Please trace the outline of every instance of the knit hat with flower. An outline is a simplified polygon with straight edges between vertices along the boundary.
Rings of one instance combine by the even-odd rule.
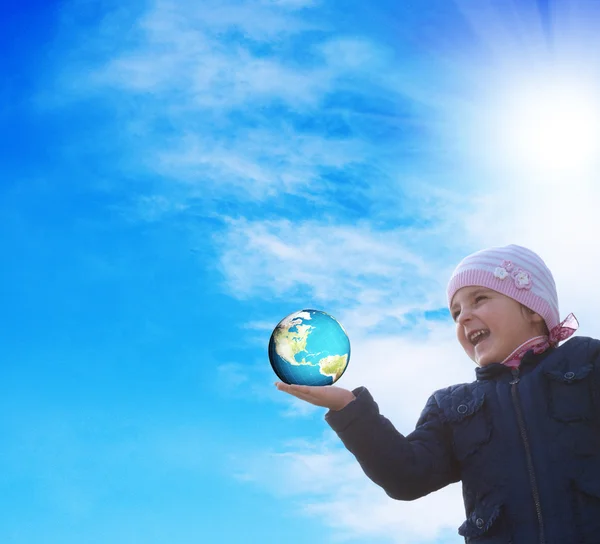
[[[482,286],[503,294],[517,301],[541,316],[547,325],[550,335],[533,339],[518,348],[502,363],[517,366],[521,356],[528,350],[532,349],[538,353],[570,337],[579,326],[575,317],[572,313],[561,323],[559,316],[558,298],[555,284],[552,274],[541,258],[531,250],[517,245],[509,245],[502,247],[494,247],[473,253],[461,261],[453,273],[447,288],[447,301],[450,309],[454,295],[459,289],[469,286]]]

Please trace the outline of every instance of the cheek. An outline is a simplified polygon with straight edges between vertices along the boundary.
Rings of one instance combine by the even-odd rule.
[[[461,327],[457,327],[457,331],[456,332],[458,341],[465,350],[469,350],[467,349],[472,346],[471,345],[468,341],[464,333],[464,329]]]
[[[505,315],[505,310],[500,306],[494,303],[494,301],[491,301],[482,308],[480,314],[479,313],[481,319],[488,329],[494,328],[498,321],[498,315]]]

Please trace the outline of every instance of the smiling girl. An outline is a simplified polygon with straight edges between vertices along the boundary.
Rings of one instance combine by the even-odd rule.
[[[413,432],[404,436],[380,412],[377,404],[365,386],[350,391],[336,386],[312,387],[276,383],[277,388],[313,404],[330,408],[324,418],[360,464],[366,475],[395,500],[414,500],[461,480],[466,518],[458,530],[468,544],[600,544],[600,340],[577,336],[559,347],[559,343],[572,335],[579,325],[572,314],[560,323],[557,292],[552,274],[538,255],[519,245],[490,248],[467,256],[455,269],[447,288],[448,306],[456,326],[457,339],[468,356],[477,364],[475,382],[451,386],[431,394]]]

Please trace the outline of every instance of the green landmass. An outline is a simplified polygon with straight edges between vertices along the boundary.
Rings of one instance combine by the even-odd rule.
[[[275,348],[278,355],[288,363],[294,365],[310,365],[313,363],[307,362],[304,357],[299,363],[295,358],[295,355],[306,350],[308,338],[314,327],[310,325],[301,324],[301,320],[294,320],[284,326],[278,327],[275,333]],[[289,329],[295,326],[298,331],[290,331]]]
[[[346,368],[348,359],[348,354],[342,355],[331,355],[319,360],[318,364],[320,368],[320,373],[324,375],[332,377],[334,382],[339,378]]]

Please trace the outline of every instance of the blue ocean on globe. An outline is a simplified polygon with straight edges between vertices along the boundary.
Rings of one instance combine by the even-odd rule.
[[[278,324],[271,335],[268,351],[271,366],[281,381],[288,384],[319,386],[331,385],[339,379],[347,368],[350,357],[350,344],[347,334],[339,322],[327,313],[321,311],[307,309],[288,315]]]

